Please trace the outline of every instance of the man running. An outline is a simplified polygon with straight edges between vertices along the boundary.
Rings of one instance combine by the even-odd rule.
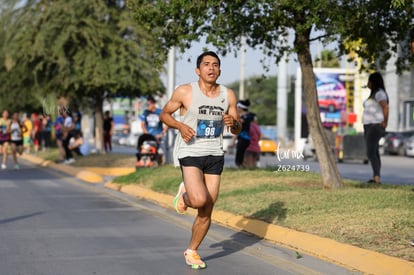
[[[209,230],[213,208],[218,196],[221,176],[224,167],[223,134],[223,127],[229,127],[233,134],[238,134],[241,129],[240,119],[236,107],[237,100],[233,91],[221,85],[216,82],[221,73],[219,57],[213,52],[209,51],[201,54],[197,59],[197,66],[195,71],[199,78],[197,82],[182,85],[176,88],[172,96],[163,109],[160,116],[162,121],[168,126],[179,130],[180,134],[177,138],[174,157],[178,159],[181,168],[183,180],[179,187],[177,195],[174,200],[175,210],[182,215],[188,207],[197,209],[198,213],[194,221],[191,238],[188,248],[184,253],[185,262],[193,269],[201,269],[206,268],[206,264],[198,255],[197,250]],[[182,120],[176,120],[173,115],[179,109]]]

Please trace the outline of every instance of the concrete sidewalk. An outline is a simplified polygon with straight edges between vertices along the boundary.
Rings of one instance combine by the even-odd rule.
[[[215,222],[239,231],[246,231],[272,242],[300,252],[309,254],[319,258],[345,267],[351,270],[356,270],[368,274],[414,274],[414,263],[412,262],[389,256],[332,240],[314,235],[289,229],[283,227],[257,220],[245,218],[246,217],[231,214],[223,211],[215,210],[212,217]],[[159,193],[135,185],[118,185],[111,182],[104,182],[104,176],[110,175],[115,176],[131,173],[136,170],[132,168],[78,168],[63,164],[56,164],[31,155],[23,155],[22,158],[38,165],[55,169],[90,183],[99,184],[105,184],[105,187],[114,190],[125,193],[132,196],[141,198],[155,202],[166,208],[173,208],[172,202],[173,196]],[[192,209],[188,209],[188,215],[196,215],[196,210]]]

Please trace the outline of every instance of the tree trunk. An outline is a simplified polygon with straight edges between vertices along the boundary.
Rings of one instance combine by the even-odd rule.
[[[99,96],[98,95],[95,99],[95,104],[94,108],[95,114],[95,130],[94,128],[95,134],[95,145],[98,153],[102,154],[106,153],[103,147],[103,113],[102,109],[103,103],[103,99]]]
[[[338,188],[342,187],[343,183],[336,164],[335,159],[332,153],[331,146],[321,122],[316,85],[309,43],[309,35],[301,34],[296,33],[295,45],[298,50],[297,53],[302,73],[305,98],[306,115],[311,136],[316,150],[316,154],[319,161],[322,179],[324,188],[329,189]]]

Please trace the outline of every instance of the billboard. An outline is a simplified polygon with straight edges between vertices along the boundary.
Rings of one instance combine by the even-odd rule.
[[[318,96],[318,101],[322,125],[326,128],[331,128],[334,126],[344,126],[347,122],[347,114],[352,113],[353,111],[353,106],[354,98],[353,100],[354,88],[354,74],[347,70],[341,69],[319,68],[315,68],[314,71]],[[303,106],[302,110],[305,111],[304,102],[302,102]],[[306,92],[301,95],[305,96]]]

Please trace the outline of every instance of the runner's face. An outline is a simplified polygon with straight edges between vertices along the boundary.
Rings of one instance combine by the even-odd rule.
[[[203,56],[203,58],[199,68],[196,69],[196,73],[200,76],[201,79],[207,82],[215,82],[218,78],[219,77],[221,72],[218,59],[212,56]]]

